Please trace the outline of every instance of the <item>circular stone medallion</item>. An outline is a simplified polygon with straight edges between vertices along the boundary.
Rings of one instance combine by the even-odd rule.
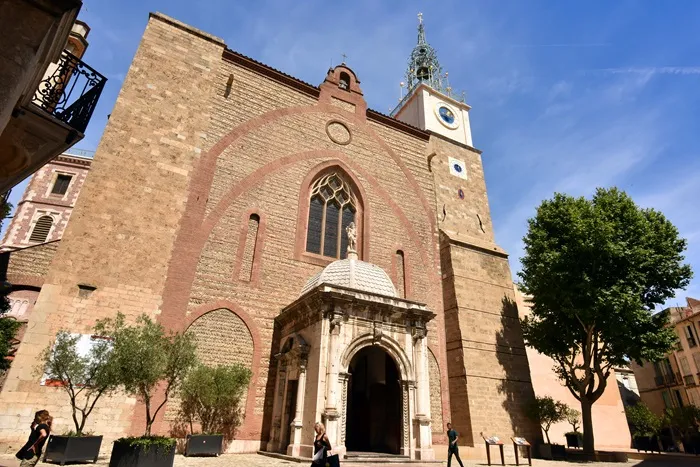
[[[326,125],[326,132],[328,136],[334,143],[342,145],[346,145],[350,143],[352,138],[352,134],[348,128],[345,124],[341,122],[336,120],[331,120]]]

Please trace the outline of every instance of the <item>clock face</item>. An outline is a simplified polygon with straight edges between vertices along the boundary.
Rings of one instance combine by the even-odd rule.
[[[440,106],[439,109],[439,114],[442,120],[446,122],[447,124],[451,125],[454,123],[455,119],[454,113],[448,108],[444,106]]]
[[[439,101],[435,107],[435,111],[436,115],[441,123],[445,126],[450,129],[456,129],[459,125],[459,121],[457,117],[456,111],[446,104]]]

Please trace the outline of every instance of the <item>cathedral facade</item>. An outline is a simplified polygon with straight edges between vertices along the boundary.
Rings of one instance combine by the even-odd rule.
[[[194,334],[200,359],[207,364],[242,363],[254,374],[243,404],[244,420],[230,451],[267,450],[301,456],[311,455],[314,422],[325,422],[331,442],[338,452],[371,451],[432,460],[446,445],[445,424],[451,421],[466,446],[481,446],[480,434],[539,438],[539,428],[525,418],[523,408],[534,397],[506,253],[495,243],[480,150],[473,148],[468,105],[452,96],[420,23],[417,44],[410,56],[406,95],[390,117],[367,108],[358,76],[344,63],[329,70],[321,86],[313,86],[234,51],[220,39],[160,14],[152,14],[99,146],[81,196],[46,273],[21,344],[0,395],[1,438],[5,441],[23,438],[33,412],[44,407],[57,415],[55,424],[70,426],[69,408],[62,390],[41,385],[33,370],[38,355],[61,329],[88,334],[97,319],[121,312],[132,319],[145,312],[171,330]],[[108,440],[143,430],[143,409],[138,401],[118,394],[99,403],[92,420]],[[173,422],[175,404],[170,404],[153,429],[167,435]]]

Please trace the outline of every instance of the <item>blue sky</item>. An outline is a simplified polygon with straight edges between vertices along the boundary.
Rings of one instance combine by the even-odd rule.
[[[416,38],[416,13],[423,12],[428,40],[435,48],[455,90],[465,90],[470,106],[474,145],[482,151],[497,240],[510,254],[513,271],[518,270],[527,218],[532,216],[537,205],[556,191],[589,196],[597,186],[617,186],[629,192],[638,204],[663,211],[689,241],[687,259],[699,276],[668,305],[684,304],[684,296],[700,297],[700,159],[697,146],[700,135],[700,2],[692,0],[554,1],[549,0],[389,1],[363,0],[340,2],[321,1],[129,0],[103,2],[86,0],[80,17],[91,26],[90,47],[84,60],[110,79],[80,149],[95,149],[141,36],[150,11],[160,11],[220,37],[232,48],[310,83],[320,84],[330,63],[338,64],[345,52],[348,64],[356,71],[369,106],[385,113],[396,104],[408,56]],[[21,186],[13,194],[16,200],[21,194]]]

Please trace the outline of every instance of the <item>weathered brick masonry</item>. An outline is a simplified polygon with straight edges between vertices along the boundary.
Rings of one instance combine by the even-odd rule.
[[[86,334],[97,319],[123,312],[131,319],[143,312],[158,318],[169,329],[195,333],[202,357],[209,363],[240,362],[249,365],[254,375],[245,403],[245,419],[232,450],[258,450],[269,434],[273,385],[271,357],[278,352],[273,319],[298,296],[307,279],[332,260],[304,252],[310,183],[323,171],[336,170],[346,175],[361,197],[358,244],[360,258],[384,268],[396,284],[404,278],[406,298],[426,304],[437,315],[428,328],[433,443],[445,444],[443,424],[451,419],[471,445],[480,431],[531,436],[536,432],[522,418],[522,404],[530,400],[532,392],[505,253],[494,243],[480,153],[367,109],[356,78],[348,92],[337,87],[339,72],[353,72],[342,66],[330,71],[323,86],[311,86],[227,49],[221,40],[159,14],[152,14],[97,151],[89,177],[46,277],[27,331],[0,398],[0,439],[19,442],[34,410],[44,407],[55,413],[58,430],[69,427],[67,400],[59,389],[42,387],[31,370],[39,353],[61,327]],[[143,430],[143,412],[134,400],[118,394],[100,403],[88,429],[99,429],[108,439]],[[458,186],[466,191],[464,200],[455,197],[457,181],[447,173],[447,155],[457,155],[469,162],[470,179]],[[168,433],[170,417],[161,416],[156,431]],[[97,287],[89,296],[77,294],[79,283]],[[403,273],[396,264],[399,250],[403,256]]]

